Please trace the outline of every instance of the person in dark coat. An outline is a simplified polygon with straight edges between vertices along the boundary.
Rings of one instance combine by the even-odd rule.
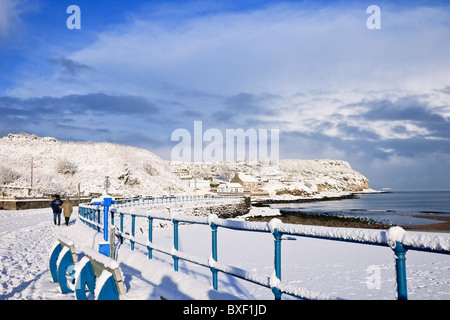
[[[53,211],[53,218],[55,226],[56,224],[58,219],[58,225],[60,225],[61,215],[62,210],[61,207],[63,203],[63,201],[61,200],[59,195],[56,195],[56,199],[54,199],[51,203],[51,207]]]

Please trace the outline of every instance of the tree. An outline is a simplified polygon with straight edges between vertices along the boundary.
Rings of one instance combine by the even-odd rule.
[[[18,179],[20,176],[19,174],[9,168],[3,167],[4,166],[0,167],[0,185],[6,185],[11,183]]]
[[[77,165],[67,160],[62,160],[58,162],[56,169],[58,173],[63,174],[68,174],[72,175],[76,173],[78,169]]]

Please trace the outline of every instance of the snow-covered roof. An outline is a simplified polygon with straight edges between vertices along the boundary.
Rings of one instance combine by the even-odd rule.
[[[244,182],[257,182],[259,181],[255,178],[249,175],[244,174],[240,173],[238,175],[240,179]]]

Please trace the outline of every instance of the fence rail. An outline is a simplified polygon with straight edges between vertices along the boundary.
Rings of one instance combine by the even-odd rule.
[[[212,275],[212,285],[214,289],[218,290],[218,271],[222,272],[271,289],[276,299],[281,299],[282,293],[305,299],[338,299],[340,298],[311,290],[290,285],[281,281],[281,243],[283,235],[288,235],[357,243],[362,244],[389,247],[394,251],[397,288],[397,300],[407,300],[407,292],[405,255],[408,250],[431,252],[439,254],[450,254],[450,238],[438,236],[406,233],[401,227],[393,227],[387,230],[381,230],[327,227],[285,224],[275,217],[268,223],[220,219],[214,214],[207,216],[191,216],[153,210],[146,212],[126,212],[126,207],[132,205],[131,201],[125,201],[125,203],[116,205],[110,212],[110,224],[114,225],[115,214],[119,213],[119,230],[115,232],[120,238],[130,241],[131,250],[135,250],[135,243],[145,247],[148,251],[148,258],[152,260],[153,250],[172,256],[174,270],[178,272],[178,263],[180,259],[211,269]],[[218,242],[217,231],[219,227],[224,228],[250,232],[272,233],[274,240],[274,271],[271,277],[264,276],[222,263],[217,262],[217,246]],[[209,259],[192,256],[179,251],[178,234],[179,222],[209,225],[212,233],[211,255]],[[173,225],[173,247],[169,249],[153,243],[153,219],[170,221]],[[80,219],[100,232],[105,227],[101,222],[100,206],[86,205],[80,205]],[[146,218],[148,222],[148,237],[147,241],[138,240],[135,236],[136,218]],[[130,235],[125,232],[123,223],[125,214],[131,217],[131,226]],[[150,204],[158,204],[163,203],[164,199],[158,199]]]

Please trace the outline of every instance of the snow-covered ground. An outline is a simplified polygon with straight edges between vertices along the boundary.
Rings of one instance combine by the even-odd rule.
[[[296,240],[282,241],[282,279],[293,285],[347,299],[396,299],[396,288],[393,253],[390,248],[297,237]],[[19,211],[0,211],[0,281],[1,287],[0,300],[74,299],[74,294],[60,294],[58,283],[52,283],[48,265],[51,247],[59,234],[74,241],[76,247],[87,246],[96,249],[102,235],[87,227],[77,218],[76,207],[70,225],[53,226],[51,209],[38,209]],[[175,299],[245,299],[249,300],[274,299],[271,290],[224,274],[219,272],[219,292],[211,288],[211,270],[180,260],[180,272],[174,272],[171,257],[154,251],[152,260],[147,260],[147,249],[136,245],[136,251],[130,251],[130,244],[126,242],[118,248],[118,261],[124,276],[127,293],[120,299],[159,299],[161,295]],[[231,230],[218,228],[218,261],[269,277],[273,271],[273,238],[271,234]],[[407,256],[408,299],[450,299],[450,255],[408,251]],[[209,258],[211,253],[211,231],[209,226],[189,225],[179,225],[179,250],[198,257]],[[172,228],[154,228],[153,243],[172,249]],[[438,234],[448,238],[450,234]],[[286,294],[282,299],[291,299]]]

